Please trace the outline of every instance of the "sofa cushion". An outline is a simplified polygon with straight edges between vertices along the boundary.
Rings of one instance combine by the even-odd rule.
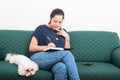
[[[8,63],[9,62],[4,61],[0,61],[0,80],[53,80],[53,76],[51,72],[43,70],[41,70],[37,71],[37,72],[34,76],[30,77],[27,77],[18,75],[18,71],[17,73],[18,68],[17,65]]]
[[[2,50],[2,49],[1,47],[0,50],[0,54]]]
[[[120,80],[120,69],[116,66],[112,64],[108,63],[94,62],[77,62],[77,66],[78,68],[79,74],[82,80]],[[84,64],[88,63],[87,64],[89,63],[94,65],[88,66],[82,65]]]
[[[114,32],[100,31],[73,31],[69,32],[69,33],[71,41],[71,48],[72,46],[73,50],[71,50],[75,57],[76,61],[91,61],[106,62],[111,62],[111,53],[113,49],[119,46],[120,46],[119,39],[118,35]]]
[[[1,30],[0,33],[0,48],[2,48],[0,55],[0,60],[4,60],[6,53],[12,53],[23,54],[28,56],[29,54],[29,44],[32,33],[32,31],[27,31],[13,30]]]

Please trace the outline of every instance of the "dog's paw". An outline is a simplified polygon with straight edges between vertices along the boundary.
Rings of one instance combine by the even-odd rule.
[[[10,59],[9,62],[9,63],[13,63],[12,64],[16,62],[14,62],[15,60],[14,59]]]

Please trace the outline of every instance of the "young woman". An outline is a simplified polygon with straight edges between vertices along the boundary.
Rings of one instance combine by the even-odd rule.
[[[37,27],[32,36],[31,41],[29,47],[29,49],[31,53],[32,54],[30,58],[38,64],[39,68],[40,69],[47,70],[51,71],[54,75],[54,80],[80,80],[76,65],[74,58],[74,57],[71,52],[67,50],[57,51],[42,51],[45,49],[51,47],[57,47],[66,48],[70,48],[70,39],[68,34],[65,29],[64,30],[61,26],[63,22],[64,18],[64,11],[58,8],[56,9],[54,9],[50,15],[50,20],[48,24],[41,25]]]

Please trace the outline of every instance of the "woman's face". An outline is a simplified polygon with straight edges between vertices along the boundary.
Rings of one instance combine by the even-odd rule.
[[[49,24],[51,28],[55,30],[59,30],[61,27],[63,20],[63,16],[61,15],[55,15],[52,19],[51,17],[50,23],[51,24]]]

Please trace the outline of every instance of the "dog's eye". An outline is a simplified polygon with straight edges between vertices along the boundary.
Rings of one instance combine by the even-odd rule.
[[[30,70],[33,71],[33,69]]]
[[[26,71],[27,72],[29,72],[28,68]]]

